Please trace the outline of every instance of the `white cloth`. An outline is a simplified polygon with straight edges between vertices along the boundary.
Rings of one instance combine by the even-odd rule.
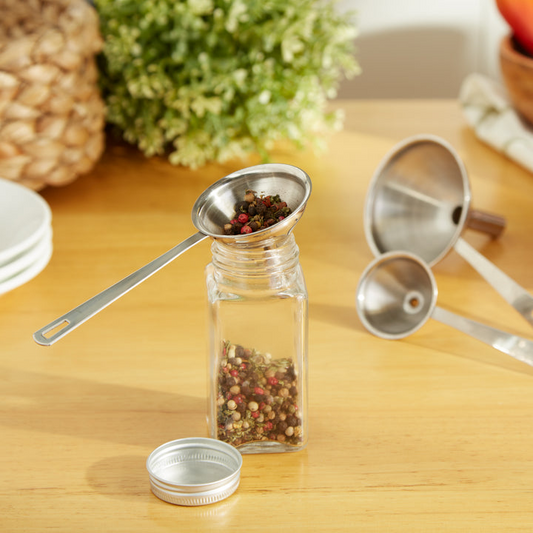
[[[471,74],[463,81],[460,91],[459,100],[467,121],[474,130],[478,138],[516,162],[533,172],[533,130],[527,127],[514,110],[502,86],[488,78],[479,74]]]

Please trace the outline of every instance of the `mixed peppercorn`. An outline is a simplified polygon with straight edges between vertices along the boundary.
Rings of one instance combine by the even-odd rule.
[[[218,377],[217,406],[218,439],[237,446],[259,441],[274,441],[291,445],[300,445],[303,440],[301,413],[298,404],[298,392],[297,377],[292,359],[273,359],[270,354],[243,348],[242,346],[224,342]]]
[[[255,191],[247,190],[243,201],[238,202],[235,206],[235,214],[232,220],[224,225],[224,233],[227,235],[233,235],[250,233],[267,228],[279,222],[291,214],[292,210],[288,207],[286,202],[282,201],[279,195],[257,196]]]

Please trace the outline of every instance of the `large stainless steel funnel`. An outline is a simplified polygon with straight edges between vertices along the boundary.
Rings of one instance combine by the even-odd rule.
[[[406,251],[417,255],[431,266],[438,262],[453,248],[479,272],[500,294],[511,305],[533,326],[533,297],[461,238],[461,234],[467,226],[497,235],[504,229],[504,219],[471,210],[471,190],[466,170],[461,160],[454,150],[446,141],[432,135],[421,135],[406,139],[387,154],[374,173],[367,195],[364,216],[364,225],[367,242],[375,256],[392,251]]]
[[[359,318],[368,331],[379,337],[387,339],[400,339],[412,334],[424,325],[430,317],[457,329],[502,352],[530,365],[533,365],[533,342],[457,315],[436,306],[438,291],[435,279],[428,265],[421,259],[413,254],[402,252],[389,252],[377,258],[368,265],[361,277],[357,288],[356,305]]]

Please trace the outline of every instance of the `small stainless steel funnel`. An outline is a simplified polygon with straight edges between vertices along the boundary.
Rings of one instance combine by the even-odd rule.
[[[39,344],[49,346],[89,319],[192,247],[208,237],[226,242],[241,243],[249,243],[289,234],[302,216],[311,192],[312,185],[309,176],[302,170],[296,167],[284,164],[266,164],[246,168],[233,173],[219,180],[203,192],[194,204],[192,212],[192,220],[198,232],[151,262],[34,333],[33,338]],[[234,235],[224,235],[223,226],[233,217],[235,203],[243,199],[247,190],[253,190],[260,194],[279,194],[292,210],[291,214],[281,221],[269,228],[248,234]]]
[[[192,222],[202,235],[226,242],[234,242],[248,243],[267,239],[271,237],[289,234],[302,216],[311,192],[311,181],[308,175],[299,168],[283,164],[265,164],[246,168],[233,173],[217,181],[203,192],[196,201],[192,210]],[[252,190],[259,194],[279,194],[292,210],[290,215],[276,224],[266,229],[248,234],[234,235],[224,235],[223,226],[233,217],[235,204],[243,199],[247,190]]]
[[[392,149],[385,157],[374,173],[366,198],[364,217],[365,238],[375,256],[391,251],[406,251],[417,255],[431,266],[438,262],[453,248],[478,271],[495,290],[533,326],[533,297],[461,238],[462,233],[467,226],[498,236],[506,222],[500,217],[471,210],[471,192],[466,170],[460,158],[449,144],[440,138],[429,135],[420,135],[407,139]]]
[[[502,352],[528,364],[533,366],[533,342],[457,315],[436,306],[438,291],[435,279],[428,265],[420,258],[412,254],[403,252],[389,252],[377,258],[369,264],[361,276],[356,292],[356,305],[359,318],[367,330],[379,337],[387,339],[400,339],[412,334],[423,326],[430,317],[455,328]]]

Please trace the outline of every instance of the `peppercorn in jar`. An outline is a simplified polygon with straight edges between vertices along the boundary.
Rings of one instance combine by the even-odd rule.
[[[253,349],[246,349],[241,346],[225,342],[222,348],[222,358],[219,365],[217,400],[217,438],[238,447],[249,443],[271,441],[293,446],[301,446],[304,440],[302,417],[299,404],[299,381],[293,361],[289,359],[275,359],[268,353],[263,354]]]

